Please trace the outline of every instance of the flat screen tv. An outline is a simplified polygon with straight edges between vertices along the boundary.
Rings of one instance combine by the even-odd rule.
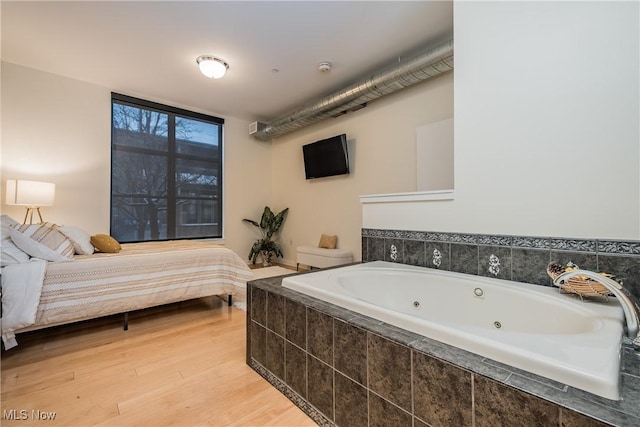
[[[306,179],[311,179],[346,174],[350,174],[346,134],[343,134],[321,140],[308,144],[302,146]]]

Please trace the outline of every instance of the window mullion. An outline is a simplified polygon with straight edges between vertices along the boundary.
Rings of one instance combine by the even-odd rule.
[[[167,159],[168,163],[167,184],[167,239],[176,239],[176,165],[177,158],[176,155],[177,150],[176,137],[176,118],[175,114],[170,114],[168,122],[168,154]]]

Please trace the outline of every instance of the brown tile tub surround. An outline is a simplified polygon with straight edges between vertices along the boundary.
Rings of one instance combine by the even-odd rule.
[[[368,347],[367,351],[368,369],[368,386],[371,391],[406,411],[411,411],[412,403],[411,364],[411,350],[407,347],[373,334],[368,334]]]
[[[466,426],[474,427],[515,426],[590,427],[613,425],[640,427],[640,359],[627,348],[623,355],[623,365],[629,373],[623,379],[623,402],[613,402],[418,335],[282,287],[280,278],[268,278],[248,283],[247,363],[304,411],[320,426],[407,426],[411,427]]]
[[[414,412],[416,416],[434,426],[471,426],[473,417],[471,395],[472,397],[472,376],[469,372],[419,352],[414,352],[413,377],[413,383],[415,400],[414,405]]]

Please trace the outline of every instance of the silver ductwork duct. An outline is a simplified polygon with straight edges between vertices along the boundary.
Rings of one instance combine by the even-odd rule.
[[[447,42],[386,70],[375,74],[368,78],[301,108],[287,116],[266,124],[262,124],[251,134],[256,138],[263,141],[267,141],[273,138],[291,132],[329,117],[335,117],[364,107],[368,102],[423,81],[453,69],[453,40]]]

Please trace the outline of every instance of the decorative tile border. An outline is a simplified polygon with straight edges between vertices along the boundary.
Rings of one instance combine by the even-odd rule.
[[[463,243],[496,246],[507,246],[523,248],[549,249],[584,252],[602,252],[612,254],[640,255],[640,241],[605,240],[544,237],[496,235],[419,231],[369,229],[363,228],[362,237],[386,238],[391,239],[416,240],[439,242]]]
[[[565,263],[570,261],[588,270],[608,272],[623,280],[626,291],[640,300],[640,241],[627,241],[525,236],[496,235],[423,231],[366,229],[362,230],[362,249],[363,261],[383,260],[478,275],[498,278],[546,286],[553,286],[551,280],[546,273],[546,267],[551,260]]]
[[[468,234],[459,234],[455,233],[457,234],[451,234],[449,237],[449,241],[453,243],[468,243],[472,244],[477,243],[477,237],[476,235]]]
[[[610,241],[607,240],[603,241],[598,241],[598,252],[617,254],[627,254],[640,255],[640,241]]]
[[[597,248],[597,240],[564,239],[551,238],[550,241],[550,248],[552,249],[569,251],[588,252],[596,252]]]
[[[367,237],[441,242],[464,243],[497,246],[510,246],[523,248],[546,249],[551,249],[586,252],[604,252],[614,254],[627,254],[640,255],[640,241],[625,241],[544,237],[520,236],[496,235],[419,231],[368,229],[364,228],[362,232],[362,237]]]
[[[512,243],[512,236],[505,236],[483,235],[479,235],[476,242],[480,245],[497,246],[501,246],[510,247]]]
[[[266,380],[304,412],[306,414],[320,427],[333,427],[336,425],[328,420],[302,397],[290,388],[276,376],[256,361],[251,358],[249,366],[253,369]]]
[[[428,232],[427,231],[425,240],[430,241],[434,241],[449,242],[450,240],[449,235],[445,233],[434,233]]]
[[[525,248],[548,249],[549,247],[549,243],[548,239],[544,238],[536,237],[529,237],[513,236],[512,241],[512,246],[515,247]]]

